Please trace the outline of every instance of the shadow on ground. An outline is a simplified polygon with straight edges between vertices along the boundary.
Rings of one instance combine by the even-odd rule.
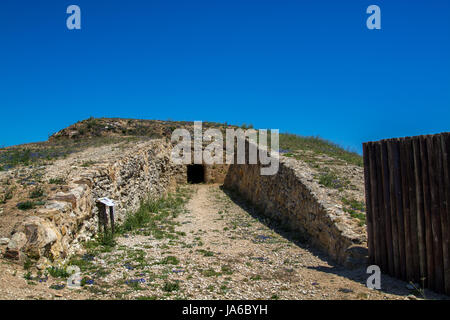
[[[322,252],[310,245],[307,235],[303,235],[289,230],[279,222],[273,220],[265,216],[235,190],[227,189],[223,185],[219,187],[233,202],[255,219],[298,247],[307,250],[330,266],[308,266],[307,268],[321,272],[334,274],[365,285],[370,274],[366,273],[367,265],[363,265],[353,269],[348,269],[337,263]],[[381,287],[380,291],[389,294],[393,294],[407,297],[411,295],[421,298],[434,299],[450,299],[450,297],[440,295],[430,290],[426,289],[424,293],[420,292],[422,290],[411,290],[407,289],[407,282],[382,274],[381,277]],[[342,292],[350,292],[349,289],[341,288]]]

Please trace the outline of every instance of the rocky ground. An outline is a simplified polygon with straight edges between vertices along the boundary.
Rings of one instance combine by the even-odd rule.
[[[6,260],[0,260],[0,297],[4,299],[415,299],[419,298],[438,299],[447,298],[428,291],[422,292],[407,289],[407,283],[382,275],[381,290],[370,290],[365,285],[367,276],[365,268],[350,270],[337,266],[315,251],[261,217],[235,195],[225,191],[218,185],[201,185],[183,186],[174,197],[179,200],[175,206],[169,206],[156,213],[156,223],[130,232],[122,232],[116,239],[116,246],[105,243],[94,242],[86,244],[86,253],[71,259],[69,264],[78,266],[81,270],[82,285],[80,289],[67,289],[65,275],[58,273],[56,269],[48,275],[38,274],[32,268],[27,270]]]
[[[11,232],[16,224],[21,222],[26,216],[35,215],[38,208],[44,208],[49,199],[49,194],[54,194],[60,191],[63,192],[67,191],[66,181],[77,175],[82,170],[88,170],[93,167],[96,167],[109,162],[114,162],[116,158],[120,157],[126,149],[132,148],[139,149],[141,144],[133,140],[125,140],[118,143],[114,143],[101,146],[93,146],[58,159],[54,159],[42,162],[38,165],[20,166],[15,167],[7,171],[0,171],[0,215],[1,219],[0,228],[0,238],[5,238],[10,237]],[[30,208],[19,208],[21,202],[30,204]]]
[[[328,198],[352,217],[355,223],[352,226],[352,230],[359,233],[365,233],[365,206],[364,173],[364,168],[359,165],[352,164],[340,159],[331,157],[325,154],[320,154],[307,150],[296,150],[282,155],[296,159],[302,165],[307,166],[307,171],[312,173],[315,180],[321,189],[317,192]]]

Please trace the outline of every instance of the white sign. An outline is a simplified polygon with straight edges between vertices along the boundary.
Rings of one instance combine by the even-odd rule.
[[[97,201],[102,203],[106,205],[107,206],[111,207],[115,206],[115,203],[110,199],[106,197],[102,198],[99,198]]]

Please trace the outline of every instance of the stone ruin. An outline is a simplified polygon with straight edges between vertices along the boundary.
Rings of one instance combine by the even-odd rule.
[[[116,223],[123,221],[127,213],[137,210],[141,201],[149,196],[156,198],[163,196],[180,184],[191,183],[221,183],[226,188],[235,190],[243,197],[250,202],[264,215],[280,223],[289,230],[299,233],[313,245],[328,255],[337,262],[349,266],[359,266],[365,263],[366,255],[366,236],[353,231],[348,222],[351,218],[322,191],[305,164],[294,159],[280,156],[280,167],[277,175],[271,176],[261,176],[259,170],[260,164],[206,165],[201,164],[185,165],[174,165],[170,157],[173,145],[166,139],[155,139],[138,144],[134,147],[94,167],[80,168],[68,178],[66,189],[50,195],[45,207],[37,210],[14,228],[11,238],[4,253],[5,257],[23,262],[27,257],[38,260],[37,267],[42,266],[58,259],[64,259],[81,250],[81,243],[90,239],[99,231],[99,220],[97,198],[108,197],[115,202],[115,215]]]

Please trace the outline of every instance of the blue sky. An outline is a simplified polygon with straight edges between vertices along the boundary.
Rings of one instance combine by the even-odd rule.
[[[394,0],[385,1],[329,0],[290,1],[276,0],[215,0],[199,1],[151,0],[145,1],[51,0],[31,1],[1,0],[0,5],[0,146],[47,140],[48,135],[75,122],[92,116],[157,119],[218,121],[235,124],[250,123],[259,128],[274,128],[304,135],[318,135],[361,152],[361,142],[386,138],[450,131],[450,1],[440,0],[416,1]],[[83,29],[71,31],[66,28],[66,8],[73,3],[81,7]],[[371,3],[381,7],[382,30],[366,29],[366,9]]]

